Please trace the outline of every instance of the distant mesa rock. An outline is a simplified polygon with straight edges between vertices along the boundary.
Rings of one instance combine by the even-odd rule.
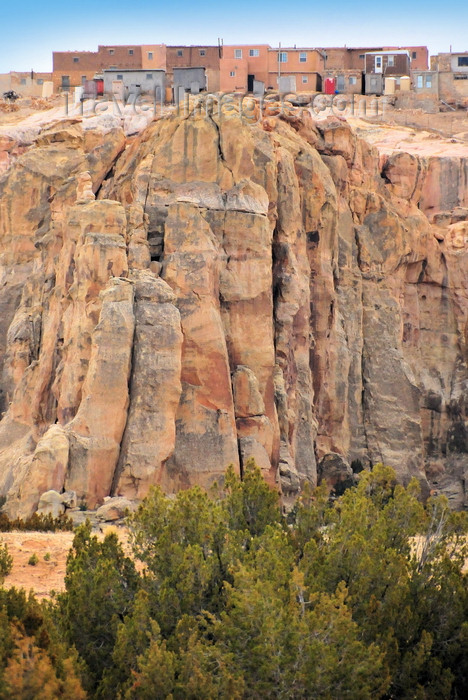
[[[127,139],[118,118],[63,119],[22,134],[19,126],[0,137],[0,342],[0,493],[6,497],[5,512],[24,517],[36,511],[58,513],[84,502],[108,519],[122,512],[122,503],[139,502],[155,484],[170,493],[197,484],[207,488],[222,481],[229,463],[239,473],[253,456],[265,477],[292,504],[304,484],[325,480],[331,488],[351,477],[349,464],[383,462],[395,468],[401,482],[416,476],[427,494],[431,488],[447,494],[455,508],[467,506],[468,418],[467,330],[468,326],[468,159],[397,153],[380,157],[376,149],[357,137],[344,120],[273,114],[253,125],[234,112],[223,116],[211,115],[170,116],[152,121],[144,131]]]

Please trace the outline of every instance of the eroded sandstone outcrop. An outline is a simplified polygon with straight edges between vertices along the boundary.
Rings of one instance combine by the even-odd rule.
[[[221,480],[229,463],[239,470],[254,456],[266,479],[279,485],[286,501],[295,497],[305,481],[347,479],[351,472],[381,460],[395,468],[403,482],[416,475],[426,493],[435,488],[448,494],[454,507],[466,505],[467,437],[468,219],[465,160],[424,159],[403,153],[382,157],[342,120],[278,115],[251,125],[233,111],[221,115],[216,110],[158,119],[128,142],[115,120],[68,119],[40,130],[23,150],[5,142],[8,159],[0,187],[0,486],[9,514],[28,515],[36,509],[42,493],[70,491],[94,508],[109,496],[140,500],[154,483],[170,492],[196,483],[208,487]]]

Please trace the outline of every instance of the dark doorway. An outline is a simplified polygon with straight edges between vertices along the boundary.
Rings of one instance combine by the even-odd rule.
[[[248,74],[248,86],[247,88],[248,92],[253,92],[254,88],[254,84],[255,76],[256,75]]]

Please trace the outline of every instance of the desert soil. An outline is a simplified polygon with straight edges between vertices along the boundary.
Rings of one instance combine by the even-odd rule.
[[[0,543],[6,543],[10,554],[13,558],[13,567],[11,573],[6,577],[4,585],[6,588],[15,587],[28,590],[32,589],[38,598],[50,598],[52,591],[59,592],[64,590],[64,581],[67,556],[72,544],[74,536],[73,532],[16,532],[0,533]],[[127,532],[122,528],[117,528],[110,526],[103,526],[103,531],[96,533],[101,538],[109,531],[117,532],[125,551],[129,553]],[[36,554],[38,561],[34,566],[29,564],[30,557]],[[47,560],[43,558],[47,554],[51,556]]]

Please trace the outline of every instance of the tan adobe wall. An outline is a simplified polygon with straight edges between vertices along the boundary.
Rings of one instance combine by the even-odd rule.
[[[268,54],[270,47],[267,45],[230,45],[223,47],[223,59],[234,59],[237,52],[241,52],[241,60],[246,62],[247,68],[247,74],[254,75],[256,80],[262,81],[266,85],[268,78]],[[223,64],[221,62],[220,67],[221,76],[220,77],[220,85],[229,84],[229,80],[225,81]],[[250,52],[259,54],[251,57]],[[229,70],[233,70],[230,65],[229,63]]]
[[[323,48],[323,51],[327,54],[326,69],[351,69],[364,70],[364,54],[370,52],[378,52],[396,50],[407,50],[410,56],[412,69],[427,70],[429,57],[428,49],[426,46],[404,47],[389,46],[387,47],[359,47],[353,48],[341,47]]]
[[[207,91],[210,92],[220,92],[220,70],[216,69],[211,69],[206,69]]]
[[[287,53],[287,61],[280,64],[281,73],[289,74],[296,73],[300,74],[305,73],[321,72],[324,67],[324,61],[319,51],[313,49],[301,48],[297,49],[285,48],[281,48],[281,53]],[[268,67],[269,73],[278,73],[278,57],[279,49],[271,48],[268,52]],[[306,61],[300,61],[303,54]]]
[[[409,53],[410,58],[411,62],[411,68],[414,70],[428,70],[429,66],[429,54],[427,46],[415,46],[413,47],[401,47],[402,49],[406,49]],[[396,48],[394,47],[389,47],[388,51]]]
[[[31,72],[22,72],[10,71],[12,72],[0,75],[0,94],[9,90],[13,90],[24,97],[42,97],[43,82],[52,80],[52,73],[46,72],[33,72],[33,76],[31,79]]]
[[[431,57],[431,69],[442,71],[451,71],[451,53],[440,53],[437,55]]]
[[[62,76],[69,76],[70,80],[69,83],[72,88],[83,84],[83,79],[88,80],[92,80],[95,74],[100,72],[100,69],[87,70],[61,71],[54,71],[52,79],[54,87],[54,92],[60,92],[62,88]]]
[[[158,45],[141,45],[141,57],[142,63],[141,67],[144,69],[157,69],[166,70],[166,47],[163,43]]]
[[[439,72],[439,95],[442,100],[449,102],[459,102],[464,103],[468,98],[468,78],[464,79],[457,79],[456,74],[448,72]]]
[[[322,72],[322,90],[325,90],[325,80],[328,78],[338,79],[338,75],[344,77],[345,88],[342,94],[362,94],[362,72],[354,69],[355,70],[327,70]]]
[[[69,75],[71,86],[78,86],[82,84],[82,76],[86,76],[86,79],[92,79],[95,73],[99,73],[102,69],[115,67],[124,69],[141,68],[142,57],[141,52],[141,46],[136,45],[116,46],[106,46],[100,45],[97,52],[81,51],[53,52],[53,72],[54,92],[60,89],[63,75]]]
[[[222,58],[220,62],[220,90],[224,92],[247,91],[248,71],[248,62],[246,58],[238,59],[232,57],[228,58]]]
[[[173,69],[176,67],[203,67],[207,69],[219,71],[220,67],[220,48],[217,46],[198,46],[166,46],[166,79],[168,85],[172,85],[173,75]]]
[[[31,79],[31,72],[11,72],[11,88],[20,94],[24,97],[42,97],[43,82],[52,80],[52,73],[46,72],[37,73],[33,71],[33,76]]]

